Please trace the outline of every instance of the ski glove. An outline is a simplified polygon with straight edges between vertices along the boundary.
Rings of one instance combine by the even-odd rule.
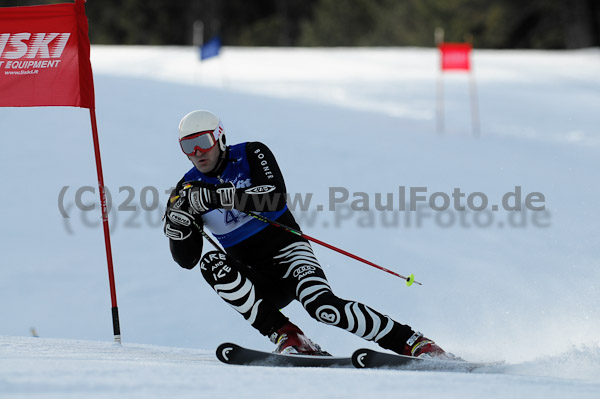
[[[184,210],[188,205],[188,201],[186,197],[187,192],[185,190],[181,190],[179,195],[171,195],[168,202],[165,214],[164,234],[169,238],[173,240],[180,241],[184,240],[192,235],[193,229],[202,229],[202,221],[200,217],[197,218],[190,213]]]
[[[189,198],[190,208],[194,213],[203,213],[210,209],[222,208],[227,210],[231,210],[234,208],[235,198],[235,187],[232,182],[228,182],[216,185],[198,181],[185,183],[183,190],[189,191],[188,198]]]

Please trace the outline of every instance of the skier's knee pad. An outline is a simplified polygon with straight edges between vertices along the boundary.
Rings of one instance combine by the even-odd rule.
[[[233,262],[224,253],[216,251],[210,251],[205,254],[200,261],[200,267],[204,278],[213,287],[217,284],[221,284],[230,282],[234,280],[238,273],[238,271],[232,267]]]

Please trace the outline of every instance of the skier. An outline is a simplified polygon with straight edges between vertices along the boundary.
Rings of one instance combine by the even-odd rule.
[[[223,126],[219,118],[209,111],[199,110],[185,115],[179,125],[179,142],[184,153],[194,165],[177,184],[168,201],[165,217],[164,232],[168,238],[173,259],[183,268],[192,269],[199,263],[204,278],[222,299],[235,309],[256,329],[276,344],[275,353],[319,355],[327,354],[278,310],[297,299],[316,321],[341,328],[399,354],[417,357],[446,357],[445,352],[435,343],[407,325],[401,324],[361,303],[340,298],[335,295],[308,241],[249,216],[249,212],[257,212],[270,219],[299,230],[298,225],[286,204],[286,189],[283,177],[274,156],[266,145],[259,142],[250,142],[227,146]],[[209,251],[202,256],[204,225],[208,228],[226,251]]]

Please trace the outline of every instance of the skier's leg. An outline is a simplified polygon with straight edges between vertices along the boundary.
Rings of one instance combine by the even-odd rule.
[[[266,296],[264,291],[249,278],[247,273],[241,265],[221,252],[212,251],[205,254],[200,261],[201,270],[205,279],[221,298],[240,314],[255,328],[263,335],[268,336],[288,322],[288,318],[284,316],[272,302],[271,298]]]
[[[411,350],[417,343],[424,342],[424,338],[414,331],[410,326],[401,324],[388,317],[361,303],[340,298],[333,293],[324,272],[318,262],[308,242],[299,241],[282,249],[279,254],[274,257],[274,267],[282,273],[282,277],[287,284],[294,287],[297,298],[310,315],[318,321],[323,323],[341,328],[369,341],[374,341],[382,347],[403,354],[419,355]],[[418,347],[424,354],[423,344]],[[428,341],[431,346],[434,342]]]

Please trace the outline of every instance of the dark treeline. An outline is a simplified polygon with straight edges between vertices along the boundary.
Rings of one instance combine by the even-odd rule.
[[[476,48],[494,48],[568,49],[600,46],[600,2],[596,0],[407,0],[133,0],[88,0],[86,10],[90,23],[90,39],[93,44],[191,45],[193,41],[192,36],[194,21],[202,21],[204,39],[220,34],[224,45],[241,46],[434,46],[434,28],[444,28],[446,41],[472,41]],[[0,0],[0,6],[16,6],[68,2],[68,0]]]

